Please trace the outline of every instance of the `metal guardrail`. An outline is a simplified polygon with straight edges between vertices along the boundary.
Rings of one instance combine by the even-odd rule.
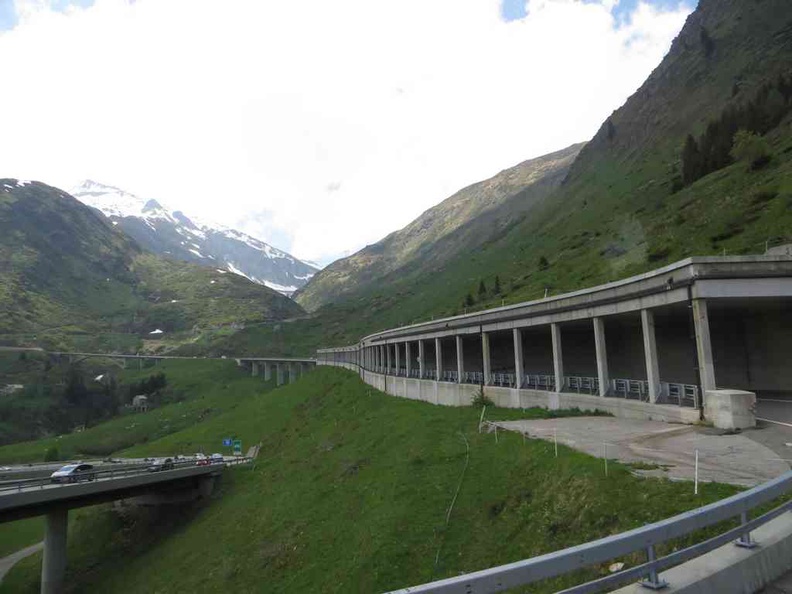
[[[700,388],[695,385],[661,381],[657,404],[669,404],[683,407],[698,408],[700,403]],[[647,381],[622,378],[610,379],[608,396],[639,400],[643,402],[649,402],[649,387]],[[599,393],[599,379],[595,377],[579,376],[564,376],[563,389],[573,392],[595,395]],[[550,374],[535,374],[527,373],[522,376],[519,388],[524,389],[555,391],[555,376]],[[395,373],[384,368],[368,368],[350,362],[351,365],[380,374],[414,378],[437,380],[436,370],[428,368],[424,370],[423,377],[418,369],[412,368],[408,374],[404,368]],[[517,387],[515,374],[504,372],[493,372],[490,385],[501,387]],[[484,382],[483,372],[465,372],[460,383],[471,384],[479,384]],[[457,371],[445,370],[440,381],[454,383],[459,381]]]
[[[64,487],[89,481],[85,477],[77,482],[53,482],[50,476],[37,478],[15,480],[0,484],[0,494],[7,492],[17,492],[30,487]],[[107,470],[97,469],[89,472],[96,478],[91,480],[111,479],[140,474],[147,474],[152,463],[141,464],[124,464]],[[216,467],[237,465],[250,462],[253,458],[241,457],[223,461],[222,465],[218,463],[207,465]],[[197,466],[195,458],[184,461],[173,461],[173,470]],[[151,472],[154,474],[166,471]]]
[[[651,589],[660,589],[666,585],[658,572],[704,554],[733,541],[736,546],[751,548],[756,545],[751,537],[751,531],[792,509],[792,499],[749,521],[748,512],[792,491],[792,470],[781,476],[749,490],[713,503],[646,526],[540,556],[492,568],[395,591],[388,594],[489,594],[563,575],[639,551],[646,551],[647,562],[564,590],[562,594],[594,594],[643,578],[641,583]],[[659,558],[655,555],[655,547],[674,539],[686,536],[697,530],[739,517],[741,524],[716,536]]]

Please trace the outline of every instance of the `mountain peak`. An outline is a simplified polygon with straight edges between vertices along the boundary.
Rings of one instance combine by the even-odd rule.
[[[143,212],[150,212],[159,210],[163,210],[163,208],[156,200],[152,199],[146,202],[143,208]]]
[[[142,246],[155,253],[215,268],[219,267],[257,283],[267,286],[289,296],[312,277],[319,267],[300,261],[288,254],[256,238],[224,226],[190,217],[179,211],[173,211],[155,199],[144,199],[116,187],[91,180],[86,180],[71,191],[73,196],[87,205],[99,210]]]

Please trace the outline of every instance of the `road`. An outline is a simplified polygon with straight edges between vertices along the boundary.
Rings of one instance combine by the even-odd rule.
[[[765,421],[777,423],[786,423],[792,430],[792,394],[781,393],[765,396],[759,396],[757,400],[756,417]]]
[[[792,464],[792,394],[758,395],[756,408],[757,426],[755,430],[744,431],[745,436],[773,450],[780,458],[788,463]]]

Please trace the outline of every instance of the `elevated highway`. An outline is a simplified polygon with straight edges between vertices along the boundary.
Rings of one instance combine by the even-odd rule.
[[[53,483],[49,477],[9,481],[0,485],[0,523],[41,515],[46,516],[46,525],[42,571],[42,594],[58,594],[63,591],[66,557],[68,510],[115,500],[134,498],[148,498],[150,502],[171,503],[182,502],[210,494],[215,478],[221,474],[223,465],[196,466],[194,459],[187,462],[176,463],[174,469],[155,472],[148,472],[148,465],[125,465],[121,467],[94,471],[94,479],[73,483]]]
[[[67,351],[49,351],[36,347],[26,347],[0,346],[0,352],[33,352],[42,353],[58,359],[66,358],[72,363],[93,358],[107,359],[120,362],[122,367],[126,367],[128,362],[137,361],[140,370],[148,360],[155,362],[166,360],[225,360],[230,359],[235,361],[240,366],[249,367],[253,376],[263,375],[266,380],[270,380],[274,376],[279,386],[285,383],[291,383],[316,365],[316,360],[312,358],[280,357],[223,356],[219,357],[195,357],[136,353],[132,354]]]

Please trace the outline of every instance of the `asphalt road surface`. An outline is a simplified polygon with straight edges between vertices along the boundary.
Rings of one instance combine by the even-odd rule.
[[[756,417],[765,421],[777,423],[784,423],[788,424],[792,430],[792,395],[784,394],[775,394],[771,396],[761,396],[757,397]]]
[[[771,394],[763,395],[759,394],[757,398],[756,412],[757,422],[757,429],[744,431],[746,436],[774,451],[781,459],[792,465],[792,394]]]

